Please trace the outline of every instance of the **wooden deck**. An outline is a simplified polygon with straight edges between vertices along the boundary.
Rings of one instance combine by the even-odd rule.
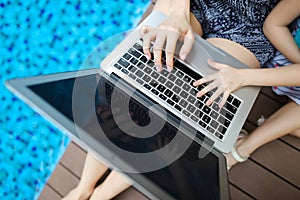
[[[232,199],[242,200],[243,199],[284,199],[293,200],[300,199],[300,139],[290,136],[286,136],[270,143],[257,150],[254,154],[252,154],[249,160],[233,168],[229,173],[229,180]],[[69,192],[72,188],[76,186],[79,181],[85,158],[86,152],[75,143],[71,143],[68,147],[58,166],[56,168],[44,189],[39,199],[42,200],[53,200],[60,199]],[[256,126],[256,122],[260,115],[268,116],[285,103],[287,99],[274,95],[270,88],[263,88],[244,126],[249,131],[253,130]],[[115,199],[148,199],[134,189],[130,188]]]

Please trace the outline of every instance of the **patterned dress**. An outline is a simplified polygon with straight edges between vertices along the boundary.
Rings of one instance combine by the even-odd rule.
[[[261,66],[274,55],[274,48],[272,45],[264,35],[262,29],[264,21],[267,16],[272,9],[278,2],[280,0],[191,0],[191,11],[199,21],[202,27],[204,33],[203,38],[225,38],[240,44],[252,52],[260,62]]]
[[[289,87],[287,86],[280,86],[276,87],[273,87],[273,91],[279,95],[285,95],[287,96],[294,101],[299,105],[300,105],[300,86]],[[273,59],[266,63],[266,67],[272,68],[283,67],[292,64],[287,58],[278,51],[276,51]],[[290,28],[292,35],[293,35],[298,46],[300,49],[300,15],[294,22],[290,24],[289,28]],[[299,75],[299,80],[300,78],[300,73]]]

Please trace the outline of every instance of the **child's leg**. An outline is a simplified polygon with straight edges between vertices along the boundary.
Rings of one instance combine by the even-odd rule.
[[[237,144],[237,152],[241,155],[239,156],[245,157],[253,152],[258,148],[267,143],[285,135],[292,133],[299,136],[300,128],[300,106],[294,102],[290,102],[285,105],[276,112],[270,117],[260,126],[256,129],[246,138],[242,141]],[[230,153],[226,154],[227,164],[228,166],[232,166],[238,162],[233,158]]]
[[[92,155],[88,151],[86,158],[83,170],[81,177],[81,179],[77,187],[72,190],[69,194],[67,194],[63,200],[83,200],[88,199],[88,197],[92,194],[94,189],[97,182],[103,175],[108,169],[108,167],[107,166],[103,164]]]
[[[116,171],[112,171],[102,184],[100,185],[96,188],[95,189],[90,199],[91,200],[106,200],[114,198],[116,196],[131,186],[131,184],[127,178],[120,173]]]

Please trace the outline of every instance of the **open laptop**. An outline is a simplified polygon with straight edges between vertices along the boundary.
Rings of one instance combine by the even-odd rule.
[[[88,149],[116,168],[125,171],[129,178],[133,179],[136,187],[152,199],[170,199],[191,198],[187,194],[192,193],[195,199],[228,199],[228,189],[225,160],[221,152],[229,152],[253,104],[258,92],[258,88],[250,87],[244,88],[231,95],[229,105],[230,109],[217,113],[218,108],[213,106],[199,110],[200,103],[191,104],[192,89],[190,84],[185,84],[203,75],[214,72],[206,63],[207,58],[243,68],[247,67],[229,55],[197,37],[192,51],[185,62],[175,61],[175,70],[169,74],[163,73],[154,75],[155,70],[150,71],[153,64],[149,61],[144,61],[140,52],[140,39],[138,31],[133,31],[119,45],[116,49],[103,60],[100,71],[96,69],[11,80],[7,82],[7,86],[17,95],[44,116],[54,122],[57,127],[67,132],[74,141],[86,144]],[[136,120],[149,115],[152,121],[159,122],[164,121],[161,131],[157,135],[153,144],[153,135],[148,135],[144,137],[136,137],[140,132],[128,134],[132,129],[118,133],[118,137],[107,140],[111,134],[111,128],[104,137],[98,132],[98,125],[106,127],[105,122],[98,114],[86,117],[83,113],[97,113],[95,106],[105,103],[112,108],[122,102],[121,98],[111,102],[111,97],[114,93],[108,93],[110,87],[119,89],[112,91],[117,91],[128,99],[134,99],[131,112],[142,109],[137,116]],[[153,162],[147,160],[143,163],[139,163],[138,156],[129,156],[118,151],[121,149],[139,154],[162,149],[165,143],[171,143],[176,140],[190,145],[183,145],[185,149],[181,148],[180,153],[170,154],[164,157],[160,154],[154,153],[151,158]],[[154,27],[166,18],[162,13],[155,11],[143,23]],[[170,89],[173,83],[173,87],[181,85],[177,103],[175,96],[176,91]],[[181,183],[173,184],[178,180],[178,176],[185,179],[190,187],[186,187]],[[159,89],[162,82],[165,75],[165,89]],[[157,163],[166,163],[165,167],[157,167]],[[172,169],[176,171],[183,168],[182,173],[172,173]],[[182,89],[186,89],[187,94],[181,95]],[[166,160],[170,157],[176,157],[175,161]],[[211,122],[218,122],[216,129]],[[182,99],[186,101],[186,105],[180,103]],[[187,109],[193,105],[196,110]],[[140,123],[144,124],[147,119],[143,119]],[[198,116],[197,122],[192,116]],[[166,130],[170,131],[170,134],[166,134]],[[162,175],[165,179],[158,179]],[[164,107],[167,112],[162,112]],[[201,66],[200,70],[196,66]],[[174,95],[169,95],[171,91]],[[114,101],[114,106],[110,105]],[[147,132],[151,133],[151,128]],[[127,136],[122,136],[125,132]],[[114,145],[110,145],[112,140]]]
[[[107,74],[119,77],[127,83],[138,89],[146,96],[155,101],[169,111],[189,124],[207,137],[212,143],[213,147],[223,152],[229,152],[231,149],[259,92],[259,87],[246,87],[241,89],[230,95],[224,107],[220,109],[217,103],[221,100],[220,96],[211,106],[206,106],[205,103],[212,94],[208,94],[197,100],[196,95],[197,91],[201,90],[204,86],[196,88],[191,84],[205,75],[217,72],[207,64],[208,57],[215,61],[239,68],[248,68],[247,66],[223,51],[215,47],[196,35],[196,37],[192,51],[184,62],[179,59],[175,58],[174,65],[175,69],[170,73],[164,68],[162,72],[157,73],[155,69],[153,60],[148,61],[142,52],[142,41],[139,29],[144,25],[155,27],[165,19],[165,15],[155,10],[137,29],[130,34],[105,58],[101,64],[101,70]],[[196,134],[196,139],[203,136]],[[176,51],[179,52],[179,44]]]

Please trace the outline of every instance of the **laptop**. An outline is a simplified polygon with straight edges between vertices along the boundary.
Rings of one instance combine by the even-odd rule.
[[[120,169],[132,180],[135,187],[152,199],[229,199],[225,157],[221,153],[230,151],[258,93],[259,88],[255,87],[242,88],[231,95],[226,106],[226,110],[222,110],[214,105],[206,108],[200,100],[190,98],[195,95],[195,89],[190,83],[204,75],[214,72],[206,63],[207,58],[211,58],[216,61],[243,68],[248,68],[244,64],[197,36],[192,51],[184,62],[176,58],[174,64],[175,70],[170,73],[163,72],[157,73],[153,68],[153,62],[144,60],[141,50],[141,40],[138,31],[132,31],[101,63],[101,68],[62,73],[10,80],[5,83],[9,89],[42,115],[51,121],[59,128],[64,131],[76,142],[84,146],[115,169]],[[144,25],[155,26],[165,19],[165,15],[155,10],[138,28]],[[112,114],[115,118],[109,117],[103,117],[104,112]],[[126,112],[120,112],[123,108]]]

